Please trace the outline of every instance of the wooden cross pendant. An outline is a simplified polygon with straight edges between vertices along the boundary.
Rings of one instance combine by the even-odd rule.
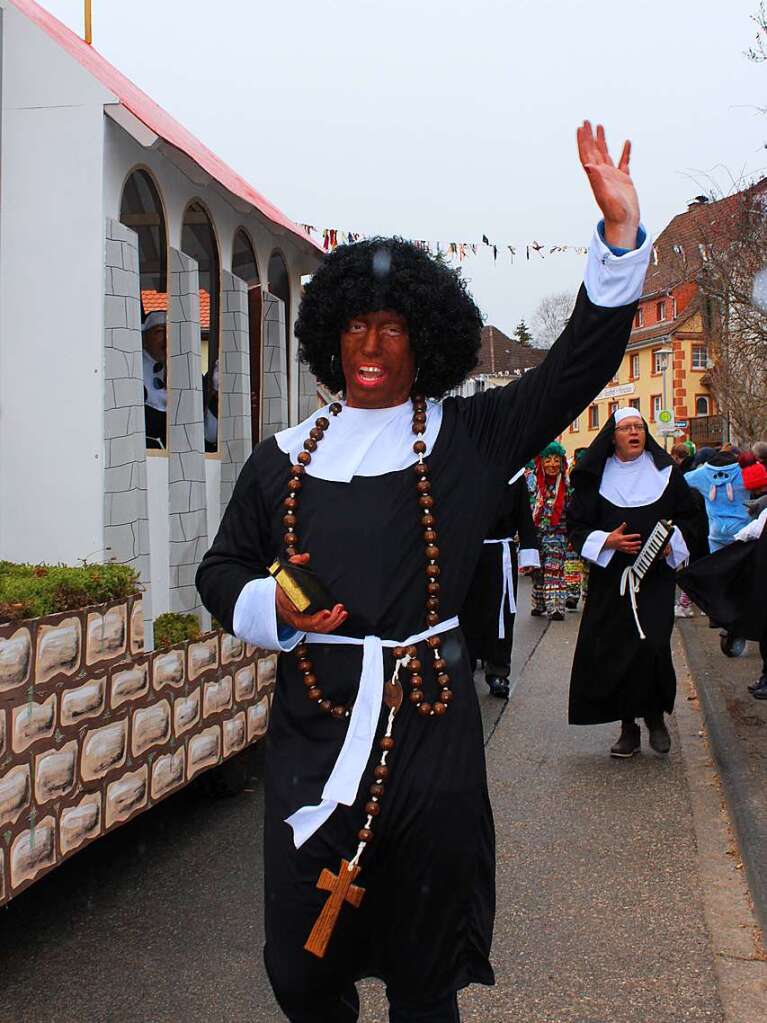
[[[330,893],[320,914],[315,923],[304,947],[307,951],[322,959],[325,955],[328,944],[337,923],[344,902],[349,902],[355,909],[360,906],[365,891],[362,887],[352,884],[362,869],[358,866],[353,866],[350,870],[348,861],[343,859],[337,877],[328,868],[323,869],[315,887]]]

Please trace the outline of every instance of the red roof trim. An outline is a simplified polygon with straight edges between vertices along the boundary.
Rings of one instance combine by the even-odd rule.
[[[230,192],[252,205],[271,222],[282,227],[320,251],[320,247],[307,234],[234,171],[185,128],[104,58],[101,54],[33,0],[10,0],[17,9],[45,32],[95,78],[116,95],[120,103],[157,135],[186,154]]]

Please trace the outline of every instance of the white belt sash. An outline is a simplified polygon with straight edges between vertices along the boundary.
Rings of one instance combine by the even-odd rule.
[[[498,638],[505,639],[506,633],[505,625],[504,604],[508,598],[509,613],[513,615],[516,611],[516,604],[514,592],[511,547],[510,549],[511,537],[502,539],[485,539],[484,544],[502,544],[503,582],[499,611]]]
[[[459,626],[459,619],[454,617],[403,640],[390,640],[372,636],[360,638],[331,634],[307,634],[304,639],[307,644],[354,645],[363,647],[363,659],[359,686],[343,745],[324,787],[320,804],[303,806],[285,820],[293,829],[295,847],[300,848],[325,822],[340,803],[349,806],[353,804],[372,749],[383,699],[383,649],[413,645]]]

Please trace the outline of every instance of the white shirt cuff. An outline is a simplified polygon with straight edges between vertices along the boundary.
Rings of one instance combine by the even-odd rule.
[[[759,539],[764,529],[767,522],[767,508],[764,508],[757,518],[740,529],[735,535],[735,539],[739,541],[749,541]]]
[[[275,599],[276,581],[271,575],[264,578],[251,580],[242,588],[235,605],[233,617],[233,630],[236,637],[252,645],[268,650],[288,652],[296,647],[302,638],[302,634],[286,625],[278,625]]]
[[[677,569],[686,563],[689,559],[690,553],[685,540],[678,526],[674,526],[674,531],[669,541],[671,551],[666,557],[667,564],[673,569]]]
[[[534,548],[527,548],[525,549],[520,549],[518,555],[518,568],[541,568],[539,551]]]
[[[594,305],[609,308],[616,308],[628,305],[640,298],[653,247],[651,237],[640,224],[640,231],[644,232],[644,240],[639,247],[621,255],[614,254],[600,235],[599,227],[595,230],[588,253],[584,282],[589,299]]]
[[[581,551],[581,556],[586,559],[597,564],[601,567],[606,567],[611,560],[614,553],[613,549],[604,549],[604,544],[609,535],[606,531],[596,530],[590,533],[585,542]]]

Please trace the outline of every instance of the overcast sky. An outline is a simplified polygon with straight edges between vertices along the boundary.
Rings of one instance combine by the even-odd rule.
[[[296,221],[343,229],[445,241],[480,241],[483,232],[502,243],[587,244],[597,213],[576,156],[575,127],[584,116],[605,122],[613,151],[629,135],[635,145],[632,166],[646,224],[655,234],[713,179],[727,190],[731,179],[767,168],[767,117],[756,108],[767,103],[767,65],[753,65],[742,55],[756,32],[750,19],[758,0],[458,0],[275,0],[268,4],[251,0],[94,0],[94,45],[113,63]],[[521,316],[530,320],[541,296],[580,285],[583,257],[568,254],[511,263],[506,252],[494,266],[491,257],[467,259],[463,271],[487,320],[510,333]],[[42,0],[44,7],[81,33],[83,0]]]

